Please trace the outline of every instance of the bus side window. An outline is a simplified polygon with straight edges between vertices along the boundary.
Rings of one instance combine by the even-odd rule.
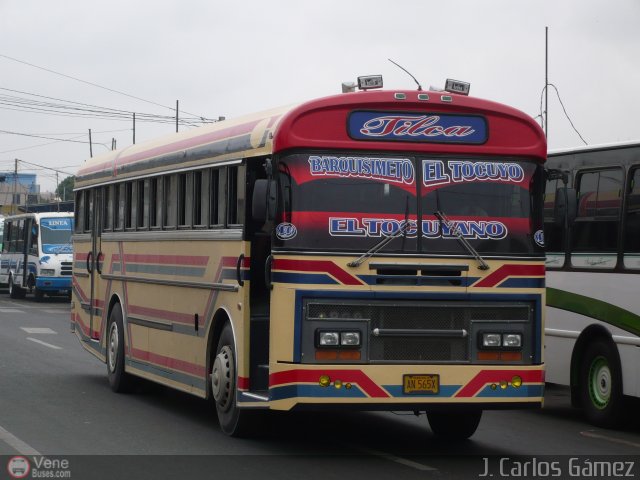
[[[554,209],[556,193],[557,189],[563,186],[562,180],[557,179],[547,180],[544,198],[544,238],[546,251],[550,253],[560,253],[564,251],[564,241],[565,233],[563,225],[557,224],[554,217]]]
[[[76,192],[75,205],[75,233],[83,233],[84,204],[84,191],[80,191]]]
[[[10,248],[11,239],[12,231],[12,222],[5,222],[4,226],[3,243],[3,250],[2,248],[3,253],[7,253],[11,251]]]
[[[25,222],[23,218],[17,222],[17,231],[15,247],[16,248],[16,252],[20,253],[24,252],[25,244]]]
[[[150,179],[150,201],[149,199],[150,217],[149,224],[152,229],[156,228],[161,228],[162,224],[162,219],[163,195],[162,191],[163,177],[155,177]]]
[[[110,185],[105,187],[104,192],[104,198],[103,202],[104,207],[103,218],[103,231],[111,231],[113,228],[113,201],[114,185]]]
[[[125,185],[125,229],[131,229],[134,227],[133,220],[134,222],[136,208],[135,203],[134,186],[133,182],[127,182]]]
[[[178,226],[181,228],[192,228],[193,212],[193,198],[192,194],[193,190],[193,176],[191,172],[178,175],[178,201],[177,205],[178,211]]]
[[[177,217],[177,202],[178,198],[177,185],[178,182],[177,173],[169,176],[164,177],[164,213],[165,211],[163,226],[168,229],[175,228]]]
[[[637,269],[640,268],[640,172],[640,167],[635,167],[629,172],[630,182],[628,189],[626,218],[624,224],[624,239],[625,267]]]
[[[150,179],[142,180],[137,182],[137,191],[136,214],[136,225],[137,229],[147,229],[149,222],[149,204],[150,198],[149,189]]]
[[[29,243],[29,254],[31,255],[38,256],[39,252],[38,251],[38,236],[39,228],[38,224],[33,221],[32,220],[30,229],[31,231]]]
[[[210,202],[209,198],[210,192],[209,184],[210,176],[208,171],[195,171],[193,174],[193,222],[193,226],[197,228],[202,228],[208,225],[208,209]]]
[[[91,193],[93,192],[90,190],[84,190],[84,207],[83,230],[85,232],[89,232],[92,230],[93,214],[93,199]]]
[[[234,166],[227,168],[227,226],[237,226],[242,224],[244,220],[245,198],[245,166]]]
[[[224,168],[215,168],[210,170],[210,198],[209,223],[211,227],[219,227],[224,225],[224,211],[226,189],[225,186],[225,181],[226,177]]]
[[[116,195],[114,199],[114,204],[116,207],[115,212],[115,216],[114,229],[119,230],[123,230],[124,226],[125,198],[126,200],[125,191],[125,187],[124,183],[119,183],[121,184],[115,186],[115,191]]]
[[[603,253],[612,253],[617,252],[618,226],[621,208],[621,195],[623,187],[623,171],[619,169],[606,169],[595,171],[587,171],[578,174],[576,183],[578,187],[578,208],[577,217],[572,229],[572,252],[588,252],[597,255]],[[610,263],[607,267],[614,267]]]

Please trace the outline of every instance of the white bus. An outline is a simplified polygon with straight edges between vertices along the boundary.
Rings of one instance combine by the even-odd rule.
[[[33,292],[39,301],[46,295],[56,295],[63,294],[70,295],[71,287],[73,260],[71,238],[74,223],[73,212],[47,213],[31,213],[5,217],[4,224],[2,254],[0,264],[0,284],[8,285],[11,298],[23,298],[28,291]]]
[[[572,403],[583,408],[592,424],[608,427],[618,426],[623,419],[625,396],[640,397],[640,217],[640,142],[550,151],[547,167],[554,172],[547,181],[545,200],[545,239],[547,254],[547,300],[546,343],[547,382],[571,386]]]

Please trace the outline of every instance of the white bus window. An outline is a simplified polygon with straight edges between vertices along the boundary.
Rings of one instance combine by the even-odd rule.
[[[640,168],[637,167],[630,171],[630,181],[627,199],[627,208],[624,232],[624,264],[626,268],[640,269]]]
[[[621,202],[621,196],[623,181],[623,173],[621,169],[609,169],[579,173],[577,177],[578,193],[578,208],[577,217],[572,229],[571,239],[572,247],[572,266],[580,268],[611,269],[615,267],[617,260],[618,230]]]

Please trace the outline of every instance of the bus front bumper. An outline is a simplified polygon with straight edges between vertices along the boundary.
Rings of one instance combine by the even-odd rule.
[[[39,277],[36,279],[35,286],[38,290],[49,292],[67,292],[67,293],[71,291],[71,276],[67,277]]]

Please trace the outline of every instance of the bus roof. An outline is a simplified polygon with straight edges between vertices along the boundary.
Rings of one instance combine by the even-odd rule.
[[[640,147],[640,139],[635,141],[615,142],[611,143],[564,148],[549,150],[548,155],[551,156],[580,153],[593,152],[626,148]]]
[[[402,151],[439,154],[450,153],[462,155],[492,155],[530,157],[542,162],[546,160],[546,140],[540,127],[531,117],[516,109],[490,101],[445,92],[389,91],[382,90],[341,94],[221,122],[124,148],[90,159],[79,169],[75,184],[77,188],[124,179],[169,172],[176,169],[195,168],[214,162],[222,164],[244,158],[267,155],[295,148],[322,149],[337,149],[353,151]],[[361,111],[378,112],[382,114],[443,115],[485,118],[488,134],[480,143],[445,143],[387,140],[356,139],[350,135],[346,126],[352,113]]]

